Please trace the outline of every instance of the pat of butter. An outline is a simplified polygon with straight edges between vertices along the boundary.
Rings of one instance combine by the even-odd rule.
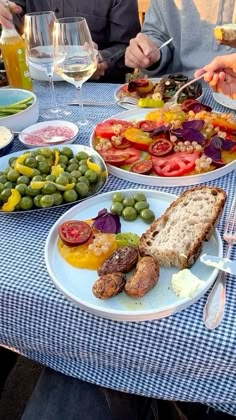
[[[189,269],[183,269],[177,273],[172,275],[171,285],[174,292],[177,296],[181,298],[185,298],[192,297],[197,289],[205,283],[193,274],[191,272]]]
[[[12,135],[11,131],[7,128],[3,126],[0,126],[0,147],[1,147],[8,143],[12,137]]]

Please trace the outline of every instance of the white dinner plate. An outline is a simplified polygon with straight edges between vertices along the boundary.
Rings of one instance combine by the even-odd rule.
[[[185,186],[194,185],[205,182],[209,182],[227,174],[236,168],[236,159],[230,163],[222,167],[216,169],[212,171],[204,173],[178,177],[162,177],[155,175],[149,175],[137,174],[109,164],[107,164],[108,171],[113,175],[119,178],[132,182],[145,185],[166,186]],[[112,116],[111,118],[130,121],[136,120],[138,121],[144,119],[146,114],[152,110],[134,108],[133,110],[125,111]],[[90,138],[90,144],[93,149],[94,147],[94,130]]]
[[[105,300],[101,300],[95,297],[92,292],[92,286],[98,277],[97,272],[93,270],[75,268],[66,262],[59,253],[57,248],[58,232],[58,228],[61,223],[72,219],[83,220],[95,217],[100,209],[106,208],[110,209],[112,198],[114,190],[89,199],[75,206],[65,213],[52,227],[47,238],[45,248],[45,259],[48,272],[54,284],[65,296],[78,305],[83,310],[102,317],[119,321],[138,321],[155,319],[166,317],[191,305],[203,296],[213,283],[218,273],[218,270],[201,263],[199,258],[191,268],[191,272],[199,277],[205,284],[197,290],[192,298],[179,298],[175,295],[170,286],[172,274],[179,270],[175,268],[160,268],[160,276],[157,285],[142,298],[138,299],[130,298],[123,292],[112,298]],[[145,194],[150,206],[158,218],[176,197],[173,195],[158,191],[142,190],[138,191]],[[216,229],[209,241],[204,243],[203,249],[203,253],[222,256],[222,242],[219,234]],[[139,219],[132,222],[128,222],[121,219],[121,232],[134,232],[140,235],[147,229],[148,225]],[[130,195],[138,190],[120,190],[126,195]]]
[[[49,149],[57,149],[61,150],[64,147],[69,147],[73,152],[75,154],[81,151],[86,152],[89,156],[93,158],[94,163],[98,163],[102,170],[102,175],[97,183],[91,186],[91,192],[90,197],[96,194],[102,190],[106,184],[108,177],[107,167],[106,167],[105,163],[99,154],[94,150],[86,146],[80,145],[68,144],[70,145],[57,145],[53,147],[46,147]],[[25,153],[31,152],[40,148],[41,147],[30,148],[30,152],[28,149],[23,151],[15,152],[4,156],[0,158],[0,172],[5,170],[9,165],[8,163],[10,158],[19,156]],[[84,197],[72,203],[61,203],[63,204],[53,206],[49,208],[35,208],[28,210],[13,210],[14,214],[17,213],[23,213],[35,211],[42,211],[46,209],[52,209],[63,206],[76,203],[86,199],[88,197]],[[3,212],[0,208],[0,213],[10,214],[13,212]]]
[[[220,105],[224,106],[233,110],[236,110],[236,100],[234,100],[230,98],[223,94],[219,93],[213,93],[213,97],[215,101],[219,103]]]
[[[122,97],[121,95],[122,89],[123,87],[128,85],[128,83],[122,85],[115,91],[114,95],[114,99],[118,104],[120,106],[125,109],[130,110],[131,110],[137,107],[137,105],[135,104],[131,104],[123,102],[119,102],[119,101]],[[154,83],[158,83],[160,80],[160,78],[150,78],[150,80]]]

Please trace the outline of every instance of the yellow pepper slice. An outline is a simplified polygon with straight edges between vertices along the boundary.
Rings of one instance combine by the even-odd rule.
[[[153,141],[152,137],[151,139],[148,133],[144,132],[137,128],[133,127],[131,128],[127,128],[123,133],[123,135],[128,141],[140,144],[144,144],[148,145],[152,143]]]
[[[6,212],[10,212],[14,210],[16,206],[20,201],[21,200],[21,196],[18,190],[14,189],[11,189],[11,193],[10,197],[9,197],[7,202],[2,206],[2,210]]]
[[[164,101],[160,99],[156,99],[150,98],[146,97],[148,98],[140,98],[137,103],[139,107],[148,108],[159,108],[164,106]]]
[[[14,169],[18,171],[21,174],[29,177],[33,175],[34,171],[33,169],[22,164],[25,160],[30,154],[31,153],[24,153],[24,154],[19,156],[16,160],[14,164]]]
[[[51,175],[53,175],[57,177],[58,176],[62,173],[64,172],[64,168],[61,167],[60,164],[59,164],[52,166],[51,171]]]
[[[91,162],[91,158],[88,158],[87,161],[87,165],[89,169],[94,171],[99,174],[101,173],[101,169],[99,165],[93,162]]]
[[[31,181],[30,185],[32,189],[39,189],[43,188],[44,185],[48,184],[52,184],[60,191],[65,191],[71,189],[73,189],[75,185],[75,183],[72,183],[64,185],[58,184],[54,182],[50,181]]]
[[[55,150],[54,153],[55,157],[54,166],[57,166],[59,159],[59,154],[58,150]]]

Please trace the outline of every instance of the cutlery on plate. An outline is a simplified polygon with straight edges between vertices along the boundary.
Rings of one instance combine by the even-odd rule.
[[[227,258],[220,257],[206,254],[204,254],[200,256],[200,261],[206,265],[217,268],[218,269],[227,273],[234,275],[236,275],[236,261],[231,260]]]
[[[173,96],[167,101],[166,101],[164,106],[167,107],[174,105],[176,105],[178,103],[178,99],[179,95],[186,87],[199,80],[203,78],[204,78],[205,74],[206,73],[202,74],[202,75],[195,78],[189,81],[179,88]]]
[[[218,276],[209,296],[204,308],[203,315],[203,321],[205,325],[208,329],[215,329],[221,322],[223,318],[226,298],[226,282],[227,276],[225,271],[221,271]],[[225,258],[229,259],[232,247],[232,246],[236,244],[236,197],[234,197],[231,206],[229,215],[226,222],[223,238],[227,243],[226,253]]]
[[[128,97],[124,97],[115,101],[107,102],[102,102],[94,100],[87,100],[83,101],[83,105],[86,106],[108,106],[118,104],[118,105],[124,103],[134,105],[136,105],[138,99],[130,97],[126,96]],[[69,102],[68,105],[70,105],[75,106],[80,105],[80,101],[72,101],[74,102]]]

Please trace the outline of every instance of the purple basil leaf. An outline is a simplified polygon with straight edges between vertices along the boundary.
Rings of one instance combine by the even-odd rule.
[[[224,165],[224,163],[221,159],[221,153],[220,149],[215,147],[210,143],[209,145],[204,148],[204,154],[209,157],[211,158],[213,163],[220,166]]]
[[[217,149],[218,149],[222,150],[222,146],[223,140],[220,136],[213,136],[210,140],[210,144],[216,148]]]
[[[183,130],[185,129],[181,128],[176,128],[178,129],[175,129],[171,131],[171,134],[177,136],[175,137],[182,138],[183,136]]]
[[[227,151],[231,149],[232,147],[236,145],[236,143],[226,138],[227,139],[222,139],[222,150],[226,150]]]
[[[204,121],[202,120],[189,120],[191,121],[186,121],[182,123],[183,128],[188,128],[186,129],[190,128],[194,129],[198,131],[202,131],[200,130],[202,129],[204,125]]]
[[[194,141],[200,144],[203,144],[205,142],[205,138],[202,133],[192,128],[189,128],[185,129],[184,127],[183,132],[183,138],[186,142],[187,141],[193,142]]]
[[[169,133],[170,129],[170,126],[168,125],[163,125],[161,126],[160,126],[154,129],[150,134],[150,135],[152,138],[158,135],[158,134],[165,133]]]
[[[106,214],[104,214],[100,216],[99,215],[93,219],[94,221],[92,226],[100,231],[104,233],[120,233],[121,229],[121,225],[119,216],[118,215],[114,215],[106,211]]]
[[[203,110],[204,109],[202,105],[199,103],[195,103],[191,105],[190,104],[189,110],[192,110],[195,114]]]
[[[97,216],[92,219],[95,220],[102,216],[106,215],[108,212],[109,211],[105,208],[101,210],[100,210],[97,215]]]

